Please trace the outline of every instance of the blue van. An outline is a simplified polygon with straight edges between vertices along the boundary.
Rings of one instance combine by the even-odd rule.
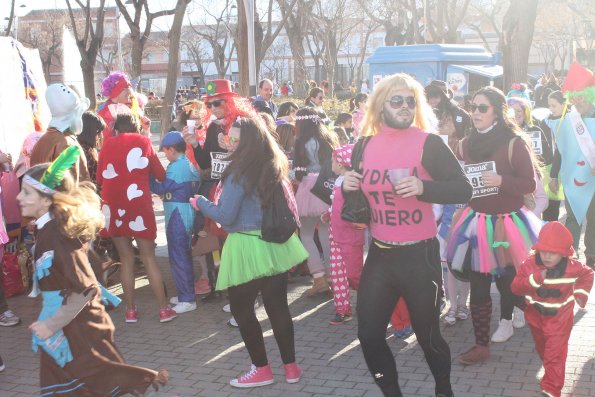
[[[380,47],[368,59],[370,88],[373,89],[375,83],[385,76],[397,73],[407,73],[416,78],[425,87],[431,80],[439,80],[446,81],[457,96],[464,95],[487,85],[501,85],[503,70],[499,64],[501,58],[500,54],[493,54],[486,51],[482,46],[474,45],[450,44],[422,44],[415,45]]]

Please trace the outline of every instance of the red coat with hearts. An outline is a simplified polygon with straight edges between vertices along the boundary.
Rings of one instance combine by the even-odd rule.
[[[106,222],[102,235],[112,237],[129,236],[152,240],[156,239],[156,224],[149,184],[149,174],[161,182],[165,177],[165,171],[158,158],[149,138],[135,133],[122,133],[104,143],[99,155],[97,171],[97,183],[102,186],[101,196],[104,203],[102,209]]]

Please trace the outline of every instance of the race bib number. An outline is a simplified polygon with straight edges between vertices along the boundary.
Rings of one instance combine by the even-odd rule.
[[[230,162],[227,159],[229,155],[228,153],[215,152],[211,152],[211,160],[212,158],[211,167],[211,178],[216,180],[221,178],[222,173],[223,173]]]
[[[540,131],[528,131],[527,134],[529,138],[533,152],[537,155],[542,155],[543,153],[543,149],[542,144],[541,135]]]
[[[496,172],[496,165],[494,161],[490,161],[488,162],[480,163],[478,164],[464,165],[464,171],[473,188],[473,193],[472,198],[481,197],[498,194],[500,188],[496,187],[486,187],[483,182],[481,173],[485,172],[489,172],[491,171]]]

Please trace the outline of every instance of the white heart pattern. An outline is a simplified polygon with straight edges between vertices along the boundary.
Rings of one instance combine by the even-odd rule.
[[[111,214],[111,213],[110,209],[108,205],[104,204],[101,209],[102,212],[104,216],[105,221],[104,226],[107,229],[109,229]]]
[[[149,162],[148,158],[142,156],[142,151],[139,147],[134,147],[128,152],[126,161],[128,170],[131,172],[135,169],[143,169],[147,167]]]
[[[108,179],[112,179],[117,177],[118,175],[116,172],[112,163],[108,163],[105,170],[102,173],[103,178]]]
[[[118,228],[123,224],[122,220],[118,219],[116,219],[115,222],[116,227],[118,227]]]
[[[127,196],[129,201],[131,201],[136,198],[140,197],[144,194],[143,193],[142,191],[138,189],[138,185],[136,184],[131,184],[127,189]]]
[[[121,218],[122,217],[125,215],[126,211],[123,209],[118,209],[118,214]]]
[[[129,228],[134,231],[138,231],[138,232],[146,230],[143,219],[141,216],[137,216],[135,220],[130,222],[129,223]]]

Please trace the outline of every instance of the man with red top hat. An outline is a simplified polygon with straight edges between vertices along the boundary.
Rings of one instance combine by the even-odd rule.
[[[195,160],[200,170],[200,177],[201,183],[198,194],[213,199],[214,195],[214,189],[227,164],[226,158],[229,139],[227,135],[234,121],[239,117],[257,117],[248,99],[240,97],[232,89],[232,81],[221,79],[208,82],[206,89],[205,104],[206,112],[202,113],[201,126],[197,126],[195,131],[190,131],[184,126],[183,133],[185,141],[192,146]],[[194,230],[198,231],[203,230],[205,222],[204,216],[200,212],[196,215]],[[213,269],[213,257],[209,253],[206,257],[208,268]],[[214,277],[211,273],[208,278],[214,292]],[[211,300],[215,295],[212,293],[205,300]],[[202,128],[206,126],[206,130]]]
[[[106,127],[103,131],[103,141],[104,143],[114,135],[113,125],[118,113],[125,112],[131,112],[140,116],[140,110],[130,82],[126,74],[119,72],[113,72],[102,81],[101,94],[109,99],[97,108],[97,114],[105,121]]]
[[[586,223],[586,230],[584,239],[586,264],[595,269],[595,202],[593,198],[595,194],[595,77],[592,72],[579,64],[574,62],[570,68],[562,88],[563,92],[573,106],[563,113],[558,130],[555,137],[557,147],[550,175],[551,179],[550,188],[553,192],[559,189],[558,174],[564,191],[567,215],[566,226],[570,231],[574,239],[574,250],[578,250],[582,225]]]
[[[518,295],[524,295],[527,303],[525,318],[530,327],[538,354],[543,362],[545,373],[541,381],[542,396],[559,397],[564,384],[565,366],[568,348],[568,342],[573,324],[574,315],[573,310],[575,301],[582,309],[586,305],[593,283],[594,271],[573,258],[573,236],[565,226],[558,222],[549,222],[541,229],[538,240],[532,247],[535,251],[522,265],[511,286],[512,292]]]

